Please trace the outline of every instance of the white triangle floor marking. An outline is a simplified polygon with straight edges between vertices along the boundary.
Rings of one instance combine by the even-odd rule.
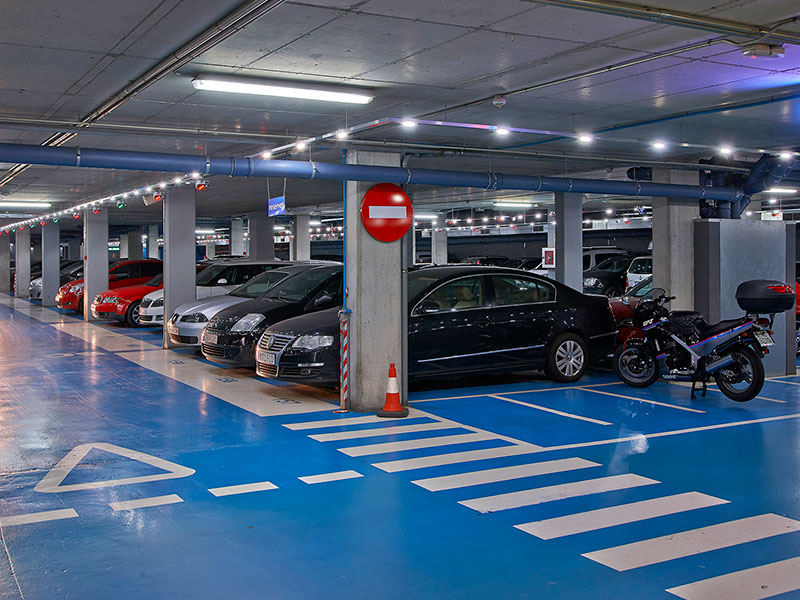
[[[46,476],[33,489],[38,492],[51,493],[82,490],[149,482],[186,477],[194,474],[195,470],[145,453],[129,449],[112,444],[99,442],[79,445],[72,450],[48,472]],[[69,474],[89,452],[94,448],[135,460],[165,470],[165,473],[144,476],[66,485],[60,485]]]

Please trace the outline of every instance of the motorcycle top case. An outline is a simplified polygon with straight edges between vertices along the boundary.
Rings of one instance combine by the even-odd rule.
[[[736,299],[739,307],[749,313],[777,313],[786,311],[795,307],[795,287],[781,281],[771,280],[750,280],[742,283],[736,288]]]

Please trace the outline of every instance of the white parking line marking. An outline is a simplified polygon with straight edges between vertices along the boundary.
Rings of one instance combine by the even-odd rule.
[[[482,513],[487,513],[527,506],[581,496],[661,483],[659,481],[633,474],[618,475],[520,491],[460,501],[459,503]]]
[[[385,423],[387,419],[379,417],[374,416],[352,417],[348,418],[330,419],[316,421],[284,424],[283,426],[291,430],[300,430],[324,428],[345,426],[349,425],[360,424]]]
[[[208,489],[208,491],[217,497],[241,494],[276,489],[279,487],[268,481],[263,482],[260,482],[228,486]]]
[[[561,416],[605,426],[609,426],[613,423],[561,411],[547,407],[519,400],[503,397],[505,396],[494,394],[490,394],[489,397],[521,405]]]
[[[302,476],[297,478],[308,484],[315,484],[363,477],[363,475],[353,470],[344,471],[308,476]]]
[[[450,423],[442,422],[436,422],[410,425],[404,425],[361,430],[327,433],[312,435],[308,435],[312,439],[323,442],[357,439],[371,437],[386,436],[398,434],[412,433],[454,428],[458,427]]]
[[[432,492],[455,489],[477,485],[506,481],[522,478],[568,471],[598,466],[601,464],[579,458],[568,458],[557,460],[489,469],[445,476],[417,480],[410,482]]]
[[[19,525],[78,517],[77,513],[74,509],[70,508],[23,514],[0,517],[0,527]]]
[[[752,568],[668,589],[666,591],[685,600],[761,600],[800,589],[800,556]]]
[[[152,507],[183,502],[183,499],[179,496],[175,494],[151,497],[128,501],[114,502],[108,504],[115,511],[131,510],[135,509]]]
[[[687,407],[640,398],[592,389],[588,388],[578,388],[592,393],[605,395],[651,404],[684,411],[702,414],[706,414],[706,411]]]
[[[583,556],[618,571],[624,571],[750,542],[800,530],[800,522],[774,514],[764,514],[642,541],[583,554]]]
[[[504,395],[522,394],[544,392],[555,392],[567,390],[579,390],[587,388],[624,385],[618,381],[612,382],[596,384],[589,384],[581,386],[556,386],[544,388],[499,392]],[[490,393],[478,394],[435,398],[423,399],[409,400],[409,403],[415,403],[441,401],[449,400],[468,399],[486,397]]]
[[[458,452],[407,459],[373,463],[372,466],[391,473],[436,466],[455,464],[466,462],[529,454],[539,451],[540,447],[532,445],[509,445],[493,448]]]
[[[476,433],[455,435],[393,442],[380,443],[339,449],[340,452],[352,457],[411,450],[457,444],[466,443],[496,439],[492,434]]]
[[[697,492],[684,493],[614,506],[538,521],[515,525],[516,528],[542,539],[552,539],[610,527],[712,506],[728,503],[729,501]]]

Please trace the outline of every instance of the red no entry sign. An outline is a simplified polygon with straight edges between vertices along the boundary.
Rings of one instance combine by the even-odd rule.
[[[388,183],[381,183],[370,188],[365,195],[361,207],[361,219],[368,233],[377,240],[385,242],[397,241],[405,235],[413,223],[413,209],[410,199],[404,191],[397,185]]]

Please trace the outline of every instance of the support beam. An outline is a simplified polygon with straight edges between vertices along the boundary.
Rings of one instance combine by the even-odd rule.
[[[248,224],[248,233],[249,247],[248,256],[253,259],[264,260],[273,260],[275,256],[274,231],[274,218],[267,216],[265,211],[259,211],[247,214]]]
[[[128,243],[128,239],[126,234],[120,234],[119,241],[119,259],[127,259],[129,251]]]
[[[126,233],[120,237],[121,243],[124,238],[127,243],[127,255],[129,260],[139,260],[143,258],[143,250],[142,235],[140,230],[136,230]]]
[[[11,242],[11,235],[4,234],[0,236],[0,292],[11,292],[13,283],[10,270],[11,268],[11,250],[10,246]]]
[[[31,278],[30,272],[31,258],[30,244],[31,245],[29,226],[22,229],[18,229],[16,233],[15,246],[15,296],[19,298],[29,298],[29,286]]]
[[[159,235],[159,225],[151,225],[147,227],[147,258],[160,258],[159,253],[158,241]]]
[[[175,347],[170,341],[166,329],[170,317],[178,306],[196,299],[195,246],[196,242],[195,225],[196,203],[196,189],[192,186],[181,186],[169,190],[163,202],[164,278],[164,348]]]
[[[207,242],[205,245],[205,255],[207,259],[213,259],[216,255],[216,244],[213,242]]]
[[[236,219],[232,219],[230,223],[230,255],[235,256],[241,256],[245,254],[244,233],[244,223],[243,219],[238,218]]]
[[[42,294],[41,296],[42,306],[56,306],[55,297],[60,285],[60,225],[56,223],[49,223],[41,229],[42,237]]]
[[[431,231],[431,263],[437,265],[444,265],[448,263],[448,239],[447,235],[445,215],[439,215],[437,221],[433,223]]]
[[[309,231],[310,227],[310,215],[295,215],[292,230],[292,238],[290,242],[290,260],[301,261],[310,260],[311,256]]]
[[[42,261],[42,242],[41,237],[39,237],[32,239],[32,252],[31,261]]]
[[[109,267],[108,250],[108,214],[106,210],[101,210],[95,215],[91,209],[86,209],[84,213],[84,228],[83,232],[84,262],[83,312],[85,321],[95,320],[91,315],[90,306],[95,296],[109,288],[108,271]]]
[[[582,226],[582,194],[557,192],[555,196],[555,204],[556,220],[555,227],[556,267],[555,272],[556,280],[579,291],[583,291]]]
[[[346,194],[347,230],[345,266],[348,292],[348,308],[353,311],[350,317],[349,378],[350,409],[360,412],[371,412],[382,408],[385,399],[387,375],[390,363],[395,363],[398,373],[402,373],[404,348],[407,333],[403,328],[403,314],[408,308],[403,305],[401,284],[402,242],[383,243],[371,237],[360,222],[360,208],[364,196],[374,183],[347,182]],[[376,152],[348,151],[347,164],[386,166],[400,166],[400,155]],[[407,398],[407,389],[401,385],[400,394],[403,401]]]

